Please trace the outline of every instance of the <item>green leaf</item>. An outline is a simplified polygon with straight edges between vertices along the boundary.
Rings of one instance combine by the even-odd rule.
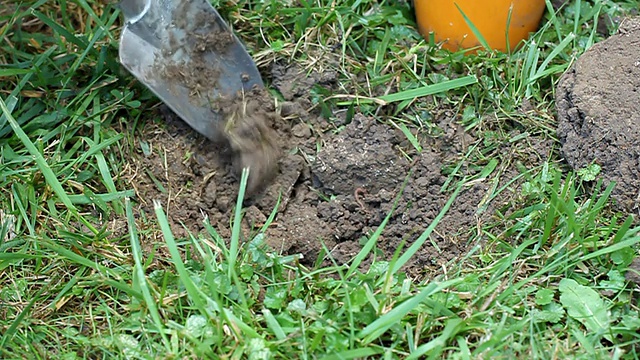
[[[599,165],[594,163],[584,168],[578,170],[577,174],[578,174],[583,181],[587,182],[595,180],[598,174],[600,174],[601,168]]]
[[[229,295],[233,289],[232,286],[231,281],[227,275],[223,273],[216,273],[213,277],[212,285],[213,285],[218,293],[226,295]]]
[[[625,278],[620,271],[616,270],[612,270],[608,272],[608,280],[602,280],[599,285],[606,290],[619,291],[623,289],[625,285]]]
[[[551,302],[550,304],[543,306],[542,310],[535,309],[532,313],[532,317],[535,322],[542,322],[557,323],[563,319],[565,312],[561,305],[556,302]]]
[[[271,42],[270,46],[272,51],[276,52],[280,51],[284,49],[284,42],[281,40],[277,40],[272,42]]]
[[[348,297],[349,295],[351,309],[355,312],[359,312],[363,306],[366,306],[369,302],[367,295],[367,291],[365,287],[361,286],[350,291]]]
[[[304,301],[300,299],[295,299],[288,304],[287,309],[290,312],[295,312],[301,314],[299,315],[303,315],[306,311],[306,305]]]
[[[575,280],[569,279],[562,279],[559,284],[560,298],[561,303],[566,310],[569,316],[580,322],[592,333],[603,334],[607,339],[611,341],[610,335],[605,335],[609,330],[610,321],[609,314],[603,300],[596,291],[588,287],[578,284]]]
[[[620,323],[625,327],[631,329],[636,329],[640,328],[640,319],[637,312],[632,311],[628,314],[622,316],[621,319]]]
[[[199,338],[205,335],[212,336],[213,332],[212,328],[205,317],[201,315],[192,315],[187,318],[185,325],[185,332],[191,336]]]
[[[616,265],[623,266],[627,265],[631,263],[635,257],[635,250],[630,247],[626,247],[615,251],[611,253],[611,261]]]
[[[537,305],[546,305],[550,304],[553,300],[554,295],[554,291],[544,288],[537,291],[535,297],[535,301]]]
[[[287,294],[286,288],[274,287],[273,286],[268,288],[265,295],[264,304],[267,308],[272,309],[279,309],[283,308],[283,304]]]
[[[254,338],[248,341],[248,346],[246,346],[245,354],[248,354],[248,360],[267,360],[272,358],[271,352],[265,340],[261,338]]]

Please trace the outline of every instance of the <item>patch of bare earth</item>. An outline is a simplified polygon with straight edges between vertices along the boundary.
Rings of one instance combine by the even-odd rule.
[[[389,259],[402,243],[408,249],[434,220],[450,198],[452,186],[443,192],[442,188],[448,178],[443,169],[459,162],[471,145],[479,140],[458,126],[455,112],[437,108],[436,125],[442,130],[441,135],[422,138],[421,143],[424,150],[419,155],[402,133],[365,115],[356,113],[352,121],[339,133],[313,107],[308,95],[312,86],[334,87],[336,80],[335,73],[312,73],[308,76],[296,66],[274,65],[268,82],[284,96],[285,102],[278,104],[273,126],[278,135],[283,154],[278,163],[278,174],[262,194],[246,200],[244,226],[247,237],[252,227],[262,226],[282,195],[276,219],[266,232],[266,240],[276,250],[286,254],[301,253],[307,264],[314,263],[324,244],[339,263],[348,262],[361,248],[363,239],[375,231],[390,211],[401,191],[396,208],[378,242],[379,251],[375,256]],[[228,238],[239,182],[231,163],[221,155],[225,151],[197,134],[169,111],[156,114],[164,118],[166,127],[147,123],[139,140],[151,144],[152,152],[146,156],[140,151],[131,158],[138,175],[130,181],[136,186],[139,208],[152,215],[152,200],[159,199],[166,210],[176,236],[186,236],[185,228],[195,233],[204,231],[203,219],[206,215],[219,233]],[[442,220],[406,268],[412,274],[426,276],[442,271],[448,262],[459,259],[469,252],[471,237],[485,222],[494,221],[494,208],[505,206],[517,186],[512,186],[495,199],[489,196],[512,178],[504,177],[497,184],[485,178],[466,185]],[[534,166],[549,155],[551,145],[546,140],[531,138],[523,142],[505,145],[504,151],[525,154],[524,164]],[[499,171],[510,176],[517,174],[515,161]],[[466,165],[459,171],[464,175],[474,172]],[[533,143],[533,150],[521,148]]]

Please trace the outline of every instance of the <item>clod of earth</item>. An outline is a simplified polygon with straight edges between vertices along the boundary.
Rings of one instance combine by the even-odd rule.
[[[221,110],[224,115],[222,127],[223,138],[227,141],[234,155],[233,162],[236,174],[241,173],[242,169],[246,167],[250,170],[246,193],[251,196],[265,189],[277,173],[279,160],[281,153],[277,135],[272,127],[277,115],[269,109],[272,104],[267,92],[260,89],[255,90],[239,97],[233,102],[223,105]]]
[[[359,189],[365,189],[370,193],[378,193],[381,189],[392,190],[402,183],[407,171],[409,161],[401,156],[395,148],[400,142],[392,127],[379,125],[358,113],[351,124],[345,128],[344,133],[338,136],[336,140],[326,143],[318,154],[312,168],[314,186],[332,195],[352,193]]]
[[[617,183],[611,195],[626,212],[638,208],[640,197],[640,18],[630,18],[622,21],[619,32],[611,37],[593,46],[580,57],[569,71],[560,79],[556,96],[558,119],[558,134],[562,147],[562,154],[571,167],[577,170],[595,163],[601,166],[601,173],[606,185],[611,182]]]

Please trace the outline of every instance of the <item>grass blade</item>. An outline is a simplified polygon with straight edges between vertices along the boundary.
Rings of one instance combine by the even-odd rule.
[[[39,168],[49,185],[60,200],[68,209],[77,213],[77,210],[67,195],[57,177],[53,171],[49,166],[43,155],[41,154],[25,132],[21,128],[14,118],[3,100],[0,97],[0,109],[12,128],[14,132],[34,159]]]
[[[428,297],[445,289],[456,285],[465,279],[454,279],[438,283],[433,282],[427,285],[421,292],[400,304],[387,313],[382,316],[366,327],[358,334],[358,338],[360,338],[364,344],[368,344],[374,341],[392,326],[396,324],[411,311],[413,310]]]
[[[455,336],[456,336],[464,324],[464,320],[457,318],[451,318],[447,320],[444,329],[441,334],[441,335],[432,340],[427,343],[420,346],[407,357],[406,360],[420,359],[421,358],[428,353],[430,358],[434,358],[439,357],[449,340]]]
[[[257,332],[238,318],[230,311],[214,301],[207,298],[198,288],[189,274],[183,261],[181,255],[165,214],[159,201],[154,200],[154,209],[164,238],[171,256],[172,262],[178,273],[179,278],[186,290],[189,298],[194,304],[194,305],[201,313],[209,318],[219,318],[216,314],[211,312],[210,309],[216,312],[221,313],[223,318],[231,325],[230,328],[235,332],[237,337],[258,337]],[[244,332],[241,334],[236,332],[236,328]]]
[[[132,197],[136,195],[134,190],[125,190],[123,191],[117,191],[112,193],[98,194],[93,194],[93,196],[98,197],[100,201],[105,202],[110,202],[124,199],[128,197]],[[84,194],[73,194],[68,196],[72,203],[78,205],[85,205],[92,204],[94,201]]]
[[[15,334],[25,318],[30,314],[33,307],[40,297],[48,288],[47,286],[40,287],[40,289],[27,304],[17,317],[13,320],[11,324],[4,332],[0,341],[0,349],[5,348],[8,343],[12,338]]]
[[[127,222],[129,231],[132,254],[134,261],[134,270],[135,274],[133,282],[139,287],[139,290],[146,304],[153,322],[162,338],[163,343],[167,354],[171,353],[171,345],[165,333],[166,331],[162,320],[157,308],[156,301],[151,294],[145,273],[142,258],[142,253],[137,230],[130,200],[127,198],[125,202]]]
[[[182,258],[176,242],[168,222],[167,217],[163,210],[159,200],[154,200],[154,210],[164,238],[171,256],[172,261],[180,280],[185,288],[189,296],[189,299],[193,302],[195,307],[203,314],[210,316],[212,316],[208,310],[206,304],[192,279],[191,278],[182,260]]]
[[[327,356],[320,358],[323,360],[334,360],[351,359],[355,359],[364,358],[381,354],[384,351],[381,349],[369,347],[365,348],[349,350]]]
[[[482,34],[468,17],[462,10],[456,2],[455,5],[458,10],[462,16],[465,22],[469,27],[477,39],[480,44],[487,50],[491,50],[491,48],[486,40]]]
[[[391,209],[385,218],[363,247],[358,253],[355,257],[350,266],[346,274],[346,278],[350,277],[358,268],[362,262],[373,249],[374,247],[395,210],[405,188],[412,174],[411,171],[405,178],[404,182],[401,187],[394,201],[393,205]]]
[[[239,249],[242,215],[242,208],[246,186],[249,174],[249,169],[245,168],[242,172],[239,193],[236,200],[236,206],[234,212],[232,231],[230,242],[229,253],[227,260],[229,264],[229,276],[231,277],[233,272],[235,272],[235,263],[236,265]]]
[[[262,313],[265,319],[265,321],[268,327],[274,334],[277,340],[282,341],[286,339],[286,335],[284,331],[277,320],[273,315],[270,310],[266,309],[262,309]]]
[[[389,103],[412,99],[418,98],[441,93],[460,88],[474,84],[478,82],[476,75],[468,75],[460,78],[444,81],[440,83],[425,86],[415,89],[406,90],[400,92],[379,97],[377,99],[384,101],[385,103]]]
[[[349,98],[357,100],[358,103],[364,104],[375,103],[379,105],[386,105],[391,103],[404,101],[441,93],[456,89],[475,84],[479,81],[475,75],[470,75],[450,80],[448,80],[430,85],[426,85],[415,89],[411,89],[387,95],[381,96],[376,98],[350,95],[337,95],[331,96],[327,99],[340,98]],[[351,101],[347,102],[338,102],[338,105],[343,106],[353,105]]]

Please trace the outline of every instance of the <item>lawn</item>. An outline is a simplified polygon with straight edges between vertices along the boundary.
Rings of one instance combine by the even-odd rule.
[[[620,17],[638,10],[638,0],[573,0],[556,9],[550,0],[540,30],[511,55],[484,49],[470,55],[449,52],[419,35],[410,3],[402,1],[345,0],[283,1],[212,1],[253,56],[287,129],[285,163],[277,188],[257,203],[242,202],[248,173],[237,178],[216,163],[217,153],[162,106],[161,102],[117,62],[122,16],[112,0],[3,0],[0,17],[0,359],[158,359],[380,359],[512,359],[599,358],[632,359],[640,357],[640,321],[637,274],[639,230],[636,218],[616,206],[610,196],[615,185],[604,186],[595,166],[572,170],[562,159],[556,132],[555,88],[562,74],[590,47],[615,31]],[[372,156],[388,166],[381,177],[369,167]],[[363,177],[367,187],[352,189],[354,177]],[[351,161],[366,163],[362,168],[339,167]],[[319,184],[336,188],[335,193],[325,193]],[[335,164],[332,174],[318,163]]]

